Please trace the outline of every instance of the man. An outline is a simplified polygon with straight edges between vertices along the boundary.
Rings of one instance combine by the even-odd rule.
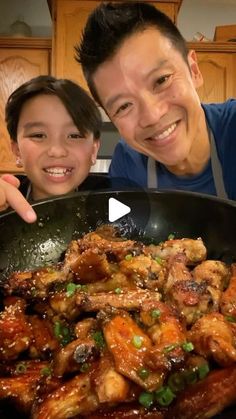
[[[144,187],[186,190],[210,194],[232,199],[236,199],[236,100],[231,100],[221,104],[201,105],[196,89],[203,83],[194,50],[188,51],[186,43],[179,31],[169,18],[150,4],[139,2],[124,2],[120,3],[101,3],[90,16],[85,27],[81,44],[76,47],[77,59],[81,64],[90,89],[96,101],[103,107],[123,138],[116,147],[110,169],[110,176],[129,178]]]

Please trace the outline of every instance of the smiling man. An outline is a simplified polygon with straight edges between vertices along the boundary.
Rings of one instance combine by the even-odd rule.
[[[210,194],[232,199],[236,199],[236,100],[230,100],[222,104],[201,105],[196,89],[203,83],[194,50],[188,51],[185,40],[171,20],[164,14],[149,4],[140,2],[101,3],[88,18],[81,44],[76,47],[77,59],[81,64],[90,89],[95,99],[104,109],[119,131],[122,138],[115,148],[109,175],[133,180],[143,187],[186,190]]]

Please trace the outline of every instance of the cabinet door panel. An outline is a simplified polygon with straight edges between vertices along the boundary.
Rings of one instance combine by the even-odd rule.
[[[164,13],[170,17],[174,22],[176,21],[176,17],[175,8],[176,6],[172,3],[154,2],[150,2],[151,4]]]
[[[203,76],[204,82],[203,86],[197,90],[202,101],[207,103],[214,102],[221,102],[226,100],[234,95],[234,54],[228,53],[218,53],[198,52],[197,54],[199,66]]]
[[[62,0],[58,0],[56,3],[55,41],[54,45],[55,49],[53,56],[54,60],[53,67],[53,71],[57,77],[70,78],[77,82],[87,90],[88,88],[80,66],[76,61],[74,57],[75,55],[74,46],[80,42],[81,34],[88,17],[91,12],[99,3],[99,1],[84,1],[70,0],[69,2]]]
[[[5,105],[9,96],[19,85],[33,77],[43,74],[48,74],[49,70],[49,52],[46,50],[37,50],[13,48],[0,48],[0,172],[17,172],[21,171],[15,166],[15,158],[12,153],[10,140],[5,123]]]

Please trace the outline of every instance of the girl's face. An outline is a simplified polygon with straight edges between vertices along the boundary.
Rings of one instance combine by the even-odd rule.
[[[98,150],[100,145],[99,140],[94,140],[93,133],[89,133],[83,136],[75,125],[72,119],[61,100],[55,95],[40,94],[30,99],[23,105],[19,119],[17,131],[17,143],[13,143],[13,150],[15,154],[21,158],[26,174],[32,184],[32,195],[33,199],[41,199],[55,195],[61,195],[71,192],[84,181],[88,174],[93,163],[95,163]]]

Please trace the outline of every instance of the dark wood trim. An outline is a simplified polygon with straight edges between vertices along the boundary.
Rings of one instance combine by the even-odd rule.
[[[52,9],[53,7],[53,3],[52,5],[53,1],[54,0],[47,0],[49,11],[52,18],[53,16]]]
[[[4,37],[0,37],[0,47],[3,48],[19,48],[24,47],[22,48],[47,49],[51,49],[52,47],[52,39],[50,38],[39,38],[41,37],[33,38],[34,37],[24,38]]]
[[[170,3],[174,3],[178,5],[178,12],[180,8],[183,0],[141,0],[144,1],[151,1],[155,2]],[[51,18],[53,15],[53,1],[55,0],[47,0],[48,6],[50,12]],[[115,1],[123,1],[121,0],[112,0]],[[93,0],[86,0],[89,1],[95,1]],[[99,1],[103,1],[105,0],[101,0]],[[78,0],[77,0],[78,2],[80,1]],[[96,0],[98,1],[100,0]],[[133,0],[129,0],[131,1]]]
[[[198,52],[204,51],[219,52],[236,52],[236,42],[219,42],[213,41],[215,42],[187,42],[188,48],[191,49],[195,50]]]

